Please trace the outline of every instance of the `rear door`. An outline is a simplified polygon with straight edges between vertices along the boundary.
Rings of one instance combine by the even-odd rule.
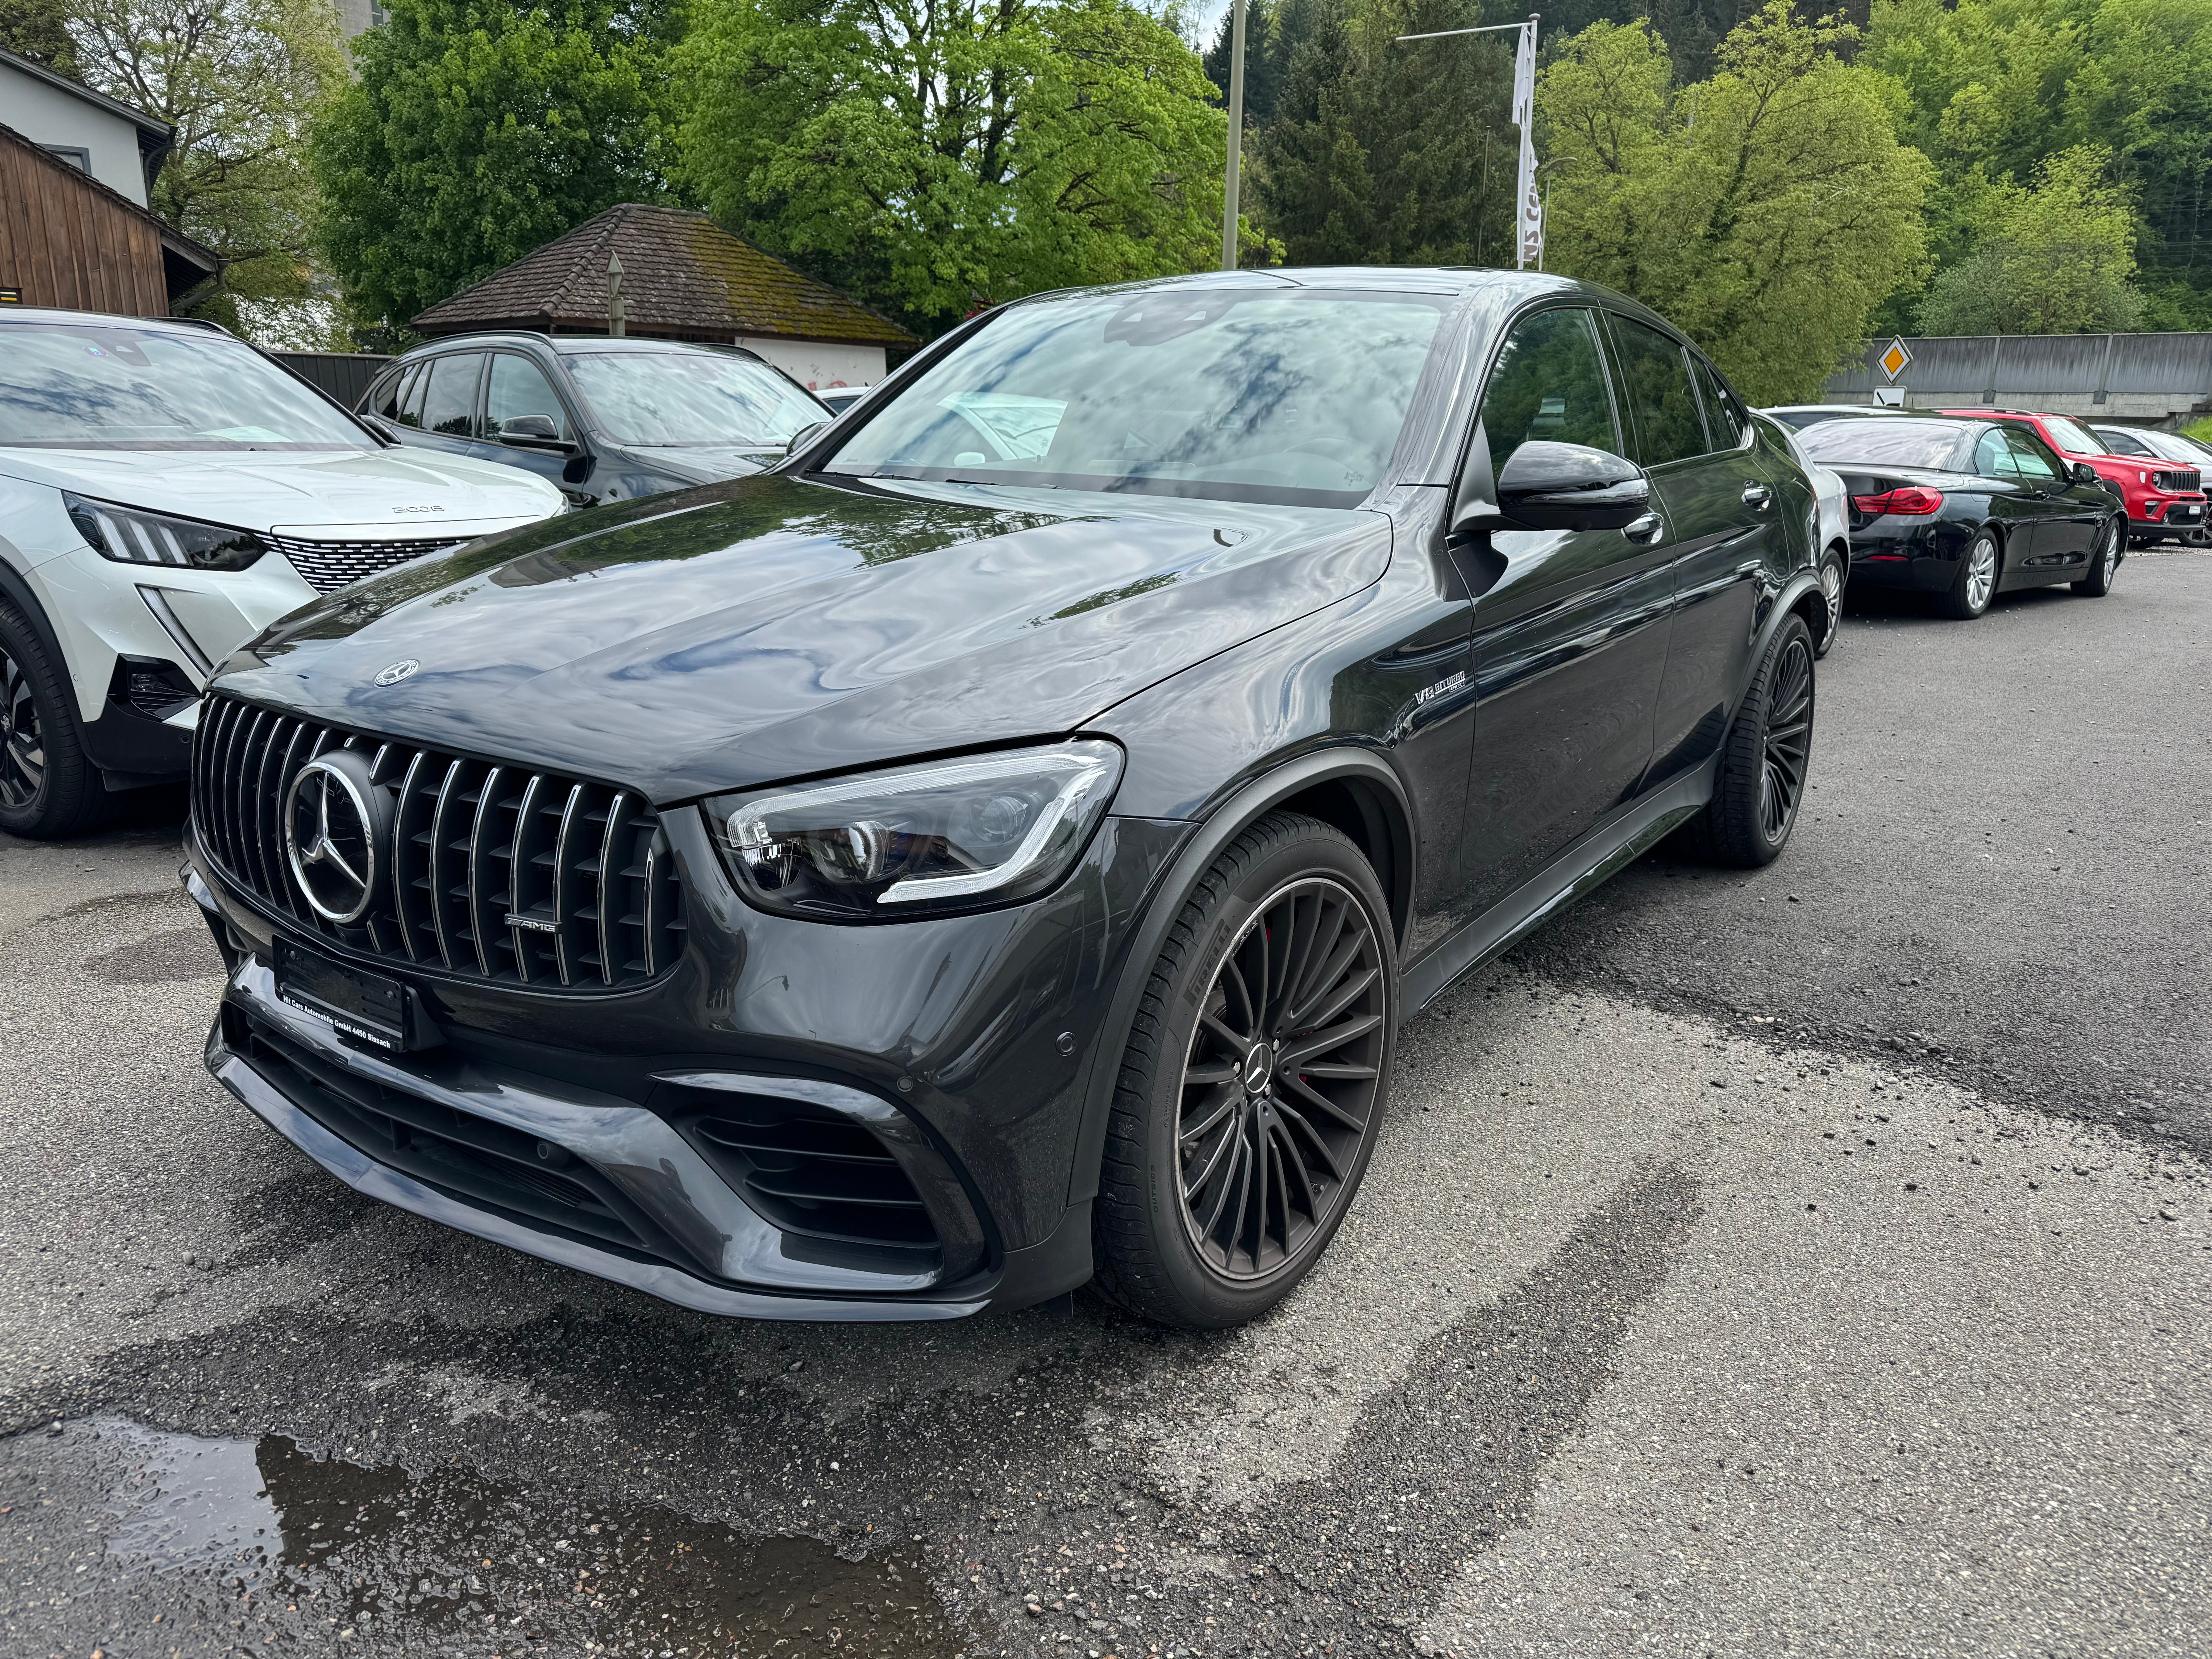
[[[1731,698],[1744,682],[1779,497],[1771,471],[1757,454],[1749,428],[1723,404],[1709,432],[1695,385],[1700,365],[1681,341],[1616,313],[1609,319],[1638,446],[1632,455],[1650,472],[1662,517],[1674,616],[1664,672],[1655,706],[1651,779],[1656,781],[1702,761],[1719,747]]]
[[[461,351],[428,358],[419,391],[414,397],[421,445],[451,454],[472,456],[480,453],[477,439],[479,388],[486,355],[480,351]]]
[[[1497,902],[1633,795],[1650,761],[1652,709],[1664,664],[1671,584],[1656,515],[1650,525],[1627,531],[1492,531],[1486,553],[1499,567],[1475,603],[1474,623],[1478,718],[1464,847],[1469,897],[1477,913]],[[1573,305],[1528,313],[1510,328],[1485,386],[1476,440],[1487,445],[1493,478],[1522,442],[1548,440],[1626,453],[1594,309]]]

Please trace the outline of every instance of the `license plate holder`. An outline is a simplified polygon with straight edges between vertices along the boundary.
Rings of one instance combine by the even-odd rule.
[[[276,996],[286,1004],[329,1021],[343,1033],[389,1051],[401,1051],[417,1045],[410,1042],[410,994],[407,987],[394,978],[356,968],[295,944],[279,935],[274,941],[274,976]]]

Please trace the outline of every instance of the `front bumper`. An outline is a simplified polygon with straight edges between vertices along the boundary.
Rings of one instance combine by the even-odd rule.
[[[1129,944],[1188,824],[1109,817],[1068,882],[1035,903],[972,916],[862,927],[794,921],[753,912],[730,890],[693,811],[665,815],[684,880],[688,924],[684,957],[671,974],[632,991],[579,995],[471,981],[378,957],[349,958],[409,988],[436,1046],[400,1054],[373,1048],[275,995],[270,966],[278,934],[349,960],[237,889],[189,835],[185,884],[213,929],[230,975],[206,1060],[224,1086],[326,1170],[356,1189],[472,1233],[706,1312],[801,1320],[944,1319],[1048,1299],[1091,1276],[1089,1207],[1097,1171],[1078,1167],[1087,1122],[1104,1108],[1116,1066],[1092,1063],[1122,1036],[1103,1029]],[[902,1203],[928,1224],[909,1240],[857,1240],[818,1224],[820,1192],[775,1167],[781,1153],[839,1137],[873,1187],[854,1202]],[[732,1113],[775,1145],[732,1152]]]
[[[2138,502],[2130,521],[2131,533],[2148,538],[2185,537],[2205,528],[2207,507],[2202,498],[2169,498]]]

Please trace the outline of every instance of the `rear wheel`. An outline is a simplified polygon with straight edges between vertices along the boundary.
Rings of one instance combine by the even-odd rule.
[[[2100,531],[2085,576],[2069,584],[2074,593],[2087,597],[2102,597],[2109,592],[2120,560],[2123,535],[2117,520],[2108,520]]]
[[[1242,1324],[1273,1309],[1312,1267],[1340,1223],[1367,1165],[1388,1095],[1398,984],[1386,903],[1372,871],[1345,835],[1310,817],[1276,812],[1247,829],[1216,860],[1184,903],[1151,975],[1122,1063],[1103,1167],[1093,1234],[1100,1289],[1129,1310],[1167,1324],[1206,1329]]]
[[[1815,658],[1825,658],[1832,647],[1838,633],[1847,574],[1846,556],[1839,550],[1832,550],[1825,557],[1820,569],[1824,622],[1814,647]]]
[[[1952,587],[1942,597],[1938,606],[1943,614],[1957,620],[1973,620],[1985,613],[1995,594],[2002,565],[2002,553],[1995,534],[1986,529],[1978,532],[1960,561]]]
[[[1814,712],[1814,659],[1810,632],[1802,617],[1792,614],[1777,634],[1726,738],[1713,797],[1690,829],[1696,850],[1717,863],[1747,868],[1764,866],[1778,856],[1790,836],[1807,784]]]
[[[96,768],[83,752],[68,686],[27,620],[13,608],[0,603],[0,830],[31,838],[60,838],[92,827],[106,816],[112,799]]]

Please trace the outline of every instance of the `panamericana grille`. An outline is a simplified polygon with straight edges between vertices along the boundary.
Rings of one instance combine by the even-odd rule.
[[[650,806],[634,792],[360,735],[216,695],[203,704],[192,756],[192,819],[205,851],[233,882],[301,927],[357,951],[488,980],[552,988],[604,989],[641,984],[674,966],[684,935],[681,888],[665,833]],[[295,774],[315,755],[345,747],[371,757],[371,783],[394,793],[388,842],[379,848],[380,878],[369,909],[356,926],[320,919],[295,890],[283,846],[282,804]]]
[[[2153,471],[2152,481],[2154,487],[2162,490],[2174,492],[2188,492],[2198,490],[2201,485],[2201,471],[2195,470],[2163,470]]]
[[[325,540],[271,535],[267,538],[288,560],[302,578],[319,592],[327,592],[419,557],[451,550],[463,544],[465,538],[422,538],[386,541]]]

